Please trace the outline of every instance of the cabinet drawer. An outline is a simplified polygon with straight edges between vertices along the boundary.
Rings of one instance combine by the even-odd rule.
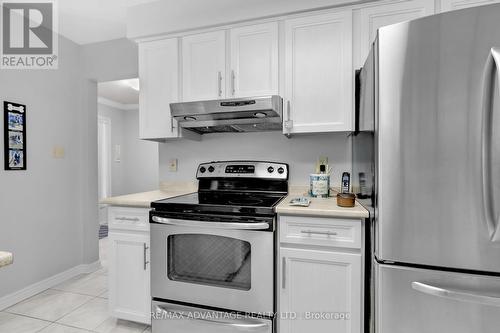
[[[140,208],[118,207],[110,207],[108,210],[108,220],[109,228],[112,229],[133,230],[136,231],[149,231],[149,208]]]
[[[295,216],[279,215],[279,227],[280,243],[288,243],[312,245],[323,246],[351,248],[361,248],[361,220],[349,219],[339,219]]]

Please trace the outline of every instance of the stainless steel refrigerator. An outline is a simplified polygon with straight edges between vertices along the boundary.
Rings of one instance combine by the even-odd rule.
[[[500,333],[500,16],[500,5],[489,5],[442,14],[381,28],[365,65],[359,75],[359,94],[356,129],[353,139],[353,184],[373,214],[373,290],[372,317],[376,333]]]

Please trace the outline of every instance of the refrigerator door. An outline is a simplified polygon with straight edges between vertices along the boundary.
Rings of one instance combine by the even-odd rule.
[[[377,315],[376,328],[376,333],[439,333],[443,332],[464,333],[498,333],[500,325],[500,277],[492,277],[462,274],[376,264],[376,277],[377,283],[376,306]]]
[[[376,255],[379,260],[483,271],[500,272],[499,213],[500,209],[500,112],[498,75],[500,71],[497,67],[500,51],[491,48],[500,46],[500,5],[490,5],[433,16],[380,29],[378,39],[378,118],[376,122],[376,148],[378,201],[376,212]]]

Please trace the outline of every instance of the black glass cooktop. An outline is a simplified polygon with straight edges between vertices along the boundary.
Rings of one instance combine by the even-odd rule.
[[[284,198],[284,194],[258,193],[244,193],[222,192],[197,192],[189,194],[152,202],[151,206],[155,211],[164,212],[171,212],[217,214],[223,214],[227,213],[234,214],[255,214],[270,215],[274,214],[274,207]]]

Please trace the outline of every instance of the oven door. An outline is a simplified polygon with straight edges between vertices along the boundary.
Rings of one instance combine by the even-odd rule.
[[[274,247],[273,232],[257,230],[268,229],[269,225],[254,223],[201,222],[193,220],[172,219],[153,215],[151,226],[151,291],[154,298],[177,301],[243,312],[274,312]]]

